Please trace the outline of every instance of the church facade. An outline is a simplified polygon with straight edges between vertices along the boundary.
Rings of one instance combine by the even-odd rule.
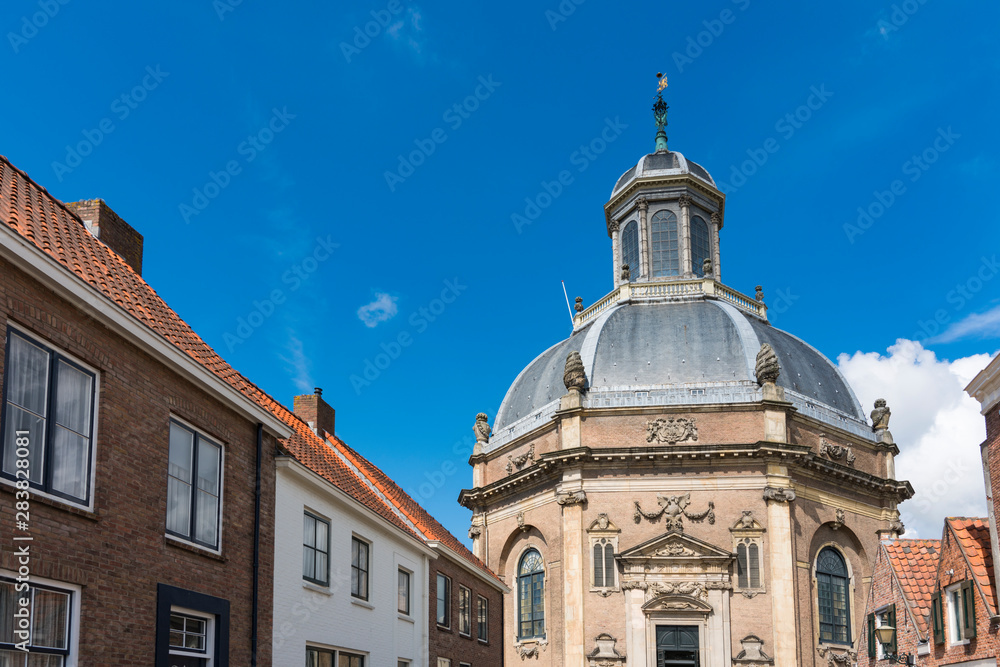
[[[889,409],[881,401],[869,418],[837,368],[807,343],[770,325],[761,289],[751,298],[723,284],[720,236],[725,220],[725,198],[706,169],[666,146],[666,104],[659,98],[654,110],[659,128],[655,150],[621,175],[604,209],[613,268],[611,292],[588,308],[578,301],[573,334],[537,356],[513,381],[491,427],[485,415],[477,417],[472,489],[463,490],[459,502],[472,510],[473,551],[511,588],[504,605],[504,663],[559,667],[777,665],[781,667],[852,664],[856,658],[873,558],[880,540],[901,534],[897,505],[912,495],[911,485],[894,479],[893,457],[899,452],[888,430]]]

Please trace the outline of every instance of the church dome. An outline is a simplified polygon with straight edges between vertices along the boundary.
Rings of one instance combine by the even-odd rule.
[[[663,150],[645,155],[639,160],[637,164],[624,173],[618,180],[612,192],[612,198],[629,184],[635,180],[647,177],[658,177],[691,174],[715,189],[716,183],[706,169],[693,161],[689,160],[680,152]]]
[[[756,355],[765,342],[776,352],[781,369],[777,384],[785,389],[786,397],[800,412],[869,439],[872,435],[859,401],[838,369],[826,357],[805,342],[722,300],[707,299],[682,302],[626,303],[613,306],[563,340],[542,353],[519,374],[507,392],[496,417],[491,448],[544,424],[558,408],[560,397],[566,393],[562,378],[567,354],[580,352],[589,384],[583,400],[587,408],[639,406],[741,403],[759,401],[763,398],[755,377]]]

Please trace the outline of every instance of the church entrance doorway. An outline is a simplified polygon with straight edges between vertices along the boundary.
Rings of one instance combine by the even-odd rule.
[[[697,626],[656,626],[656,654],[657,658],[656,667],[699,667],[699,632]]]

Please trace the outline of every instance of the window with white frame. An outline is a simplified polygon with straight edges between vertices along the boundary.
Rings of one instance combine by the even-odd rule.
[[[195,430],[171,419],[169,427],[169,444],[166,530],[169,534],[212,549],[219,547],[222,482],[222,447]]]
[[[362,600],[368,600],[369,594],[369,558],[370,544],[356,537],[352,537],[351,583],[351,595]]]
[[[471,636],[471,591],[466,587],[460,585],[459,594],[459,634],[466,636]]]
[[[484,642],[488,642],[488,600],[480,595],[477,600],[477,636],[479,641]]]
[[[12,579],[0,578],[0,665],[7,667],[61,667],[70,659],[72,642],[71,614],[73,599],[73,592],[44,585],[29,585],[26,590],[17,590],[18,584]],[[18,645],[23,642],[28,651],[19,650]]]
[[[398,571],[398,599],[397,608],[398,612],[406,615],[410,615],[410,573],[401,568]]]
[[[209,667],[213,664],[214,642],[214,617],[178,608],[172,608],[170,613],[169,654],[171,658],[171,667]]]
[[[329,582],[329,573],[330,529],[329,522],[305,510],[304,515],[303,555],[303,579],[322,586],[327,586]]]
[[[366,661],[366,656],[361,654],[341,650],[307,646],[306,649],[306,667],[365,667]],[[408,664],[408,662],[400,661],[399,665]]]
[[[96,373],[84,367],[45,345],[13,329],[8,329],[5,360],[2,454],[2,476],[8,479],[27,479],[31,487],[49,494],[86,505],[90,502],[91,472],[96,395]]]
[[[975,601],[976,588],[973,581],[969,580],[947,587],[943,592],[947,603],[947,619],[948,641],[951,645],[968,643],[976,634]]]
[[[452,664],[451,659],[438,657],[437,662],[437,667],[451,667]]]
[[[450,618],[451,616],[451,579],[439,572],[436,579],[437,583],[436,598],[436,621],[438,626],[445,628],[451,628]]]

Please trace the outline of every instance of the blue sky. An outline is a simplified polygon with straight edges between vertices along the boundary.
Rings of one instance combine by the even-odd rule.
[[[387,471],[462,538],[469,515],[454,499],[472,481],[463,447],[479,410],[493,417],[511,380],[535,355],[570,332],[560,281],[589,304],[610,290],[611,265],[602,207],[617,177],[654,146],[651,112],[658,70],[668,74],[669,146],[704,165],[729,188],[721,250],[725,281],[746,294],[762,283],[775,325],[802,336],[833,359],[861,352],[892,362],[897,338],[920,340],[940,362],[996,352],[1000,313],[994,256],[1000,239],[992,193],[997,174],[999,57],[994,44],[1000,9],[994,3],[959,1],[776,3],[746,0],[699,3],[437,3],[431,2],[275,3],[199,0],[164,4],[13,0],[0,10],[5,97],[1,151],[64,202],[100,196],[145,236],[144,277],[230,363],[284,402],[319,385],[337,410],[337,433]],[[573,178],[529,226],[513,220],[565,169]],[[603,133],[610,138],[599,155],[580,151]],[[385,349],[394,356],[385,368],[364,370]]]

